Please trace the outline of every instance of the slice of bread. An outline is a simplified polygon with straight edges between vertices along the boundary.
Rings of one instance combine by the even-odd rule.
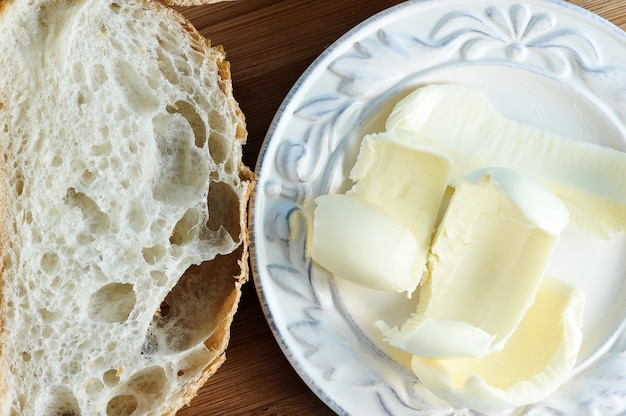
[[[2,260],[0,318],[0,415],[84,416],[169,415],[187,403],[224,360],[230,325],[240,297],[240,287],[248,279],[246,209],[255,175],[242,164],[242,147],[247,135],[243,116],[232,94],[229,66],[220,47],[213,47],[181,15],[160,3],[143,0],[0,0],[0,251]]]

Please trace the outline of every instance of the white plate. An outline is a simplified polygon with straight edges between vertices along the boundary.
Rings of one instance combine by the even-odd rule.
[[[257,167],[259,179],[251,214],[253,273],[265,315],[277,340],[290,362],[309,387],[339,415],[475,415],[471,410],[454,409],[428,392],[407,369],[407,357],[386,346],[371,323],[377,318],[400,324],[414,308],[405,296],[366,290],[333,278],[311,262],[307,249],[314,197],[322,194],[344,191],[349,184],[346,179],[364,133],[382,130],[382,124],[396,100],[420,84],[450,82],[475,86],[487,94],[497,109],[508,117],[574,138],[626,150],[626,35],[616,27],[594,15],[567,3],[536,0],[498,0],[488,1],[442,0],[409,2],[390,9],[362,23],[335,43],[306,71],[283,103],[268,133]],[[626,238],[622,234],[606,242],[567,233],[560,242],[549,272],[578,284],[587,294],[584,322],[584,339],[579,362],[571,379],[543,403],[501,414],[520,415],[622,415],[626,413],[626,338],[622,324],[626,315]]]

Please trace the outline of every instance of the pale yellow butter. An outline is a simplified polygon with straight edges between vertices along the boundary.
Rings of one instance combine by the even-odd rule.
[[[386,123],[387,131],[408,133],[415,142],[441,150],[453,160],[452,184],[456,183],[467,172],[477,168],[493,166],[505,166],[530,175],[543,182],[565,202],[572,214],[571,227],[576,231],[603,237],[626,230],[626,153],[613,149],[562,137],[548,131],[521,124],[505,118],[494,110],[486,97],[478,90],[460,85],[445,84],[427,86],[419,88],[397,103]]]
[[[363,139],[355,166],[351,169],[350,177],[355,183],[345,196],[326,196],[318,198],[314,214],[312,259],[337,276],[369,288],[405,292],[410,296],[418,285],[426,267],[427,256],[443,196],[447,187],[451,167],[450,160],[439,152],[414,143],[404,143],[393,134],[366,135]]]
[[[413,356],[411,366],[416,375],[427,388],[440,397],[456,405],[486,412],[518,407],[540,401],[556,390],[569,376],[575,364],[582,339],[582,319],[585,296],[571,285],[547,276],[538,289],[534,302],[527,312],[502,351],[493,353],[483,358],[464,358],[441,360]],[[459,339],[454,342],[464,342]]]
[[[480,357],[502,349],[532,302],[560,233],[567,224],[569,213],[559,199],[537,181],[503,167],[474,172],[459,183],[434,238],[428,263],[429,275],[422,284],[417,312],[400,329],[387,327],[382,323],[378,323],[389,343],[412,354],[431,358]]]
[[[434,149],[403,139],[392,133],[381,133],[366,136],[362,141],[357,161],[350,173],[350,177],[355,183],[347,193],[367,200],[382,208],[398,222],[409,229],[417,239],[421,241],[427,252],[434,229],[441,203],[450,178],[450,173],[452,168],[451,161],[445,154]]]
[[[452,166],[449,158],[440,152],[409,141],[404,141],[394,133],[381,133],[366,136],[362,141],[357,161],[350,173],[350,177],[355,183],[347,194],[359,197],[380,207],[402,226],[407,228],[413,235],[418,245],[416,256],[417,273],[421,276],[425,269],[426,261],[443,197],[447,187]],[[419,281],[415,281],[415,286],[406,289],[409,293],[413,292]]]
[[[369,288],[380,290],[412,291],[418,283],[421,276],[421,258],[418,259],[419,245],[408,229],[402,226],[379,207],[361,198],[348,195],[335,194],[317,197],[314,215],[314,227],[311,256],[314,261],[338,277]]]

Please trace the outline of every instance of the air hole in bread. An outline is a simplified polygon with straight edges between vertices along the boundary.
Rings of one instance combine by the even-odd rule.
[[[153,366],[137,372],[125,385],[124,391],[133,394],[138,400],[139,404],[145,403],[146,407],[150,406],[155,402],[160,401],[167,391],[168,384],[168,380],[162,367],[158,366]]]
[[[53,274],[57,272],[59,264],[59,257],[57,253],[51,252],[47,252],[42,255],[40,262],[40,267],[43,272],[47,274]]]
[[[30,232],[30,238],[32,243],[35,244],[40,244],[42,241],[42,234],[41,230],[40,230],[35,227],[31,227]],[[25,219],[27,220],[28,216],[28,214]],[[30,222],[32,222],[32,218],[31,217]]]
[[[130,208],[127,217],[127,221],[130,229],[137,233],[145,231],[148,226],[148,219],[146,211],[139,199],[136,199],[130,202]]]
[[[64,375],[69,376],[76,375],[80,370],[78,362],[83,362],[82,358],[82,354],[75,354],[74,360],[67,362],[61,363],[60,370]],[[80,345],[79,347],[78,349],[80,349]]]
[[[181,246],[185,245],[194,240],[199,231],[200,225],[201,225],[202,215],[200,211],[196,209],[189,209],[178,222],[171,233],[170,242],[171,244]]]
[[[159,353],[159,342],[157,336],[153,332],[153,328],[150,328],[145,338],[142,346],[141,355],[153,355]],[[157,313],[158,315],[158,310]]]
[[[227,136],[227,127],[229,124],[223,115],[218,110],[212,109],[208,115],[208,123],[212,128],[209,137],[209,150],[212,158],[217,164],[222,163],[227,160],[229,153],[229,146],[228,139],[225,138],[225,133]]]
[[[81,416],[81,411],[77,399],[73,392],[68,388],[64,386],[54,386],[39,396],[39,397],[35,405],[35,413],[39,415],[64,416]]]
[[[58,315],[55,313],[47,309],[40,309],[40,313],[41,319],[44,324],[52,324],[56,321],[58,320]]]
[[[93,183],[96,178],[96,174],[91,170],[87,169],[86,168],[80,176],[79,179],[80,184],[84,187],[87,187]]]
[[[113,149],[112,144],[111,142],[106,142],[99,144],[92,147],[91,152],[92,156],[107,156],[111,155]]]
[[[78,92],[77,95],[76,102],[78,106],[79,107],[80,107],[86,104],[87,102],[86,96],[81,92]]]
[[[119,60],[114,66],[114,71],[116,79],[120,86],[124,88],[123,92],[128,103],[132,109],[138,113],[143,114],[152,112],[159,108],[161,103],[154,90],[152,90],[144,77],[138,73],[132,64],[123,60]]]
[[[116,171],[119,171],[123,169],[123,165],[124,165],[123,161],[118,157],[117,156],[113,156],[109,158],[109,164],[110,168]]]
[[[60,276],[55,276],[50,284],[50,288],[53,289],[59,289],[62,285],[64,281]]]
[[[184,51],[180,49],[179,39],[176,34],[172,33],[164,22],[160,22],[159,25],[162,30],[157,37],[158,44],[172,59],[170,62],[170,73],[176,74],[174,78],[180,80],[178,74],[182,75],[182,78],[189,77],[192,73],[191,67],[187,61],[187,57]],[[173,84],[178,84],[181,82],[178,81]],[[187,46],[191,46],[194,44],[190,44]],[[162,53],[159,57],[163,57]]]
[[[157,56],[159,69],[163,77],[172,84],[176,85],[179,84],[179,78],[177,72],[172,63],[169,57],[165,56],[161,50],[157,50]]]
[[[126,321],[136,302],[136,295],[132,285],[127,283],[112,283],[104,286],[91,295],[89,306],[89,315],[92,320],[100,322],[113,323],[122,323]]]
[[[211,131],[209,135],[208,144],[209,148],[209,152],[213,160],[218,164],[222,163],[227,160],[229,153],[229,140],[221,132],[215,131]]]
[[[106,68],[101,64],[95,64],[91,69],[91,77],[95,85],[102,85],[106,83],[109,79]],[[102,26],[101,31],[103,34],[106,33],[106,27]]]
[[[119,383],[120,379],[118,375],[118,371],[114,369],[112,369],[105,372],[102,377],[104,383],[109,387],[113,387],[117,385]]]
[[[15,192],[18,197],[22,195],[24,190],[24,179],[23,174],[21,170],[17,170],[14,174],[15,179],[14,180],[15,186]]]
[[[224,171],[225,171],[227,175],[237,175],[237,171],[239,167],[236,158],[232,157],[230,157],[226,162],[224,165]]]
[[[134,414],[138,407],[138,402],[136,397],[132,395],[119,395],[114,397],[108,402],[106,412],[106,416],[130,416]]]
[[[221,311],[227,311],[230,306],[237,302],[235,277],[241,272],[239,261],[241,253],[241,247],[228,255],[219,255],[212,260],[205,262],[198,266],[193,266],[189,268],[166,297],[163,302],[169,305],[169,313],[164,316],[157,312],[154,316],[152,324],[144,342],[143,353],[149,355],[157,355],[166,353],[187,351],[209,339],[221,326],[226,317]],[[198,319],[199,316],[213,316],[213,320]]]
[[[178,113],[187,120],[193,131],[195,140],[194,139],[195,145],[199,148],[203,148],[207,140],[206,125],[198,113],[193,105],[185,101],[179,100],[173,106],[167,105],[167,111],[171,114]]]
[[[30,354],[24,350],[21,354],[22,359],[24,362],[28,362],[31,361],[31,354]]]
[[[151,66],[151,67],[147,69],[148,72],[146,76],[146,80],[150,88],[155,91],[160,91],[164,82],[162,75],[159,69]],[[136,45],[139,54],[144,50],[144,45],[139,41]]]
[[[88,380],[85,385],[85,392],[90,395],[97,395],[101,393],[104,389],[104,386],[102,382],[96,378],[95,378]]]
[[[169,304],[165,301],[161,303],[160,307],[159,314],[161,317],[165,317],[168,316],[171,311],[171,308]]]
[[[96,240],[95,236],[90,233],[84,233],[82,232],[77,234],[76,240],[79,244],[84,246],[88,245]]]
[[[167,276],[163,273],[159,271],[151,271],[150,275],[152,279],[156,282],[157,286],[161,287],[165,285],[167,282]]]
[[[128,143],[128,148],[130,152],[130,153],[134,155],[139,153],[139,147],[137,143],[135,142],[132,142]]]
[[[53,327],[48,325],[47,325],[37,329],[40,329],[40,336],[44,338],[49,338],[52,336],[53,332]],[[23,306],[28,306],[26,305],[20,305]]]
[[[56,155],[52,157],[52,162],[51,162],[53,167],[60,167],[63,163],[63,159],[61,156],[57,155]]]
[[[241,232],[239,219],[233,213],[238,212],[239,208],[239,198],[231,186],[225,182],[212,181],[209,186],[208,199],[208,203],[210,214],[207,226],[208,230],[216,231],[222,226],[231,237],[236,241]]]
[[[73,208],[77,208],[81,211],[82,215],[88,226],[88,230],[92,233],[98,235],[102,234],[110,229],[110,218],[100,210],[97,204],[90,198],[82,192],[78,192],[73,188],[69,188],[66,193],[65,199],[64,200],[67,205]]]
[[[159,262],[163,257],[166,253],[166,249],[161,245],[156,245],[152,247],[146,248],[142,250],[143,257],[147,264],[153,265]],[[164,277],[161,273],[161,276],[152,276],[157,280]]]
[[[75,61],[72,67],[71,76],[72,81],[73,81],[77,84],[83,84],[85,80],[85,69],[83,63],[80,61]]]
[[[179,114],[160,113],[153,120],[153,127],[156,138],[159,160],[159,168],[153,189],[155,199],[169,203],[182,205],[196,198],[199,192],[206,187],[205,179],[211,167],[209,163],[207,154],[193,145],[195,141],[193,129],[187,120]]]
[[[225,119],[223,115],[218,111],[212,108],[208,115],[208,123],[214,130],[223,132],[227,129],[227,124]]]

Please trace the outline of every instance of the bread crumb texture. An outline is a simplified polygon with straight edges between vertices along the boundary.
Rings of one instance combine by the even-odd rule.
[[[241,284],[248,278],[245,212],[253,175],[241,164],[242,145],[246,135],[243,117],[231,93],[229,70],[221,49],[211,47],[179,14],[156,2],[92,0],[13,0],[5,4],[0,20],[0,193],[2,277],[0,381],[0,415],[91,416],[168,415],[189,402],[198,389],[223,361],[230,325],[239,300]]]

